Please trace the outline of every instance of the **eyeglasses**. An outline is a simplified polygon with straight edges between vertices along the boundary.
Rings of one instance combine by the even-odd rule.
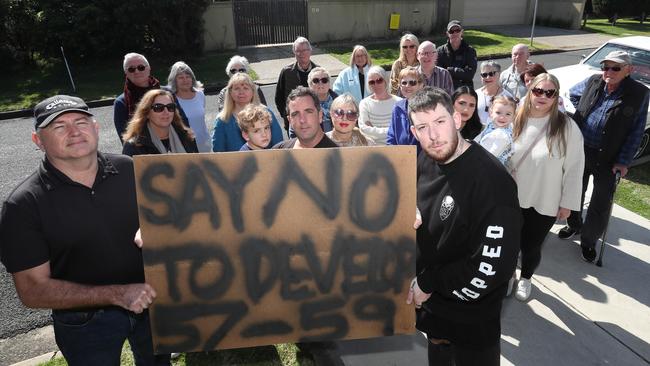
[[[134,73],[136,70],[141,72],[145,70],[146,68],[146,66],[142,64],[140,64],[140,65],[128,67],[127,70],[130,73]]]
[[[324,77],[320,78],[313,78],[312,81],[313,84],[318,84],[320,83],[325,84],[329,82],[329,78],[327,77]]]
[[[348,121],[356,121],[358,116],[358,112],[351,110],[344,111],[343,109],[337,109],[333,112],[337,117],[341,118],[345,117]]]
[[[418,83],[418,81],[416,80],[402,80],[400,83],[401,86],[416,86]]]
[[[176,105],[173,103],[165,104],[157,103],[156,103],[151,106],[151,110],[154,112],[159,113],[161,113],[166,107],[169,112],[174,112],[176,109]]]
[[[368,83],[370,86],[374,86],[375,84],[380,85],[384,83],[384,80],[381,78],[374,80],[369,80]]]
[[[491,77],[495,76],[498,72],[499,71],[488,71],[490,72],[480,73],[480,76],[483,78]]]
[[[247,70],[244,68],[237,69],[233,68],[229,70],[230,73],[234,75],[234,74],[239,73],[246,73]]]
[[[453,34],[461,32],[463,30],[460,28],[454,28],[448,31],[449,34]]]
[[[611,71],[610,70],[614,72],[618,72],[622,70],[623,69],[619,66],[610,66],[612,67],[604,66],[605,65],[601,66],[601,70],[605,72]]]
[[[434,54],[434,52],[430,51],[427,51],[423,52],[419,52],[417,53],[421,56],[430,57],[428,56],[433,56]]]
[[[413,45],[402,45],[402,49],[413,49],[417,46]]]
[[[305,48],[307,49],[297,49],[293,52],[296,54],[301,54],[306,52],[310,52],[312,50],[309,48]]]
[[[551,98],[555,96],[557,91],[556,89],[551,89],[545,90],[541,88],[533,88],[531,91],[534,96],[538,97],[542,97],[544,94],[547,98]]]

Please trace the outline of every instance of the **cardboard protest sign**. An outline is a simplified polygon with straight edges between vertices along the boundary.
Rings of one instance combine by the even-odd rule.
[[[135,156],[135,166],[139,214],[144,246],[143,252],[146,281],[156,289],[157,297],[150,310],[155,353],[181,352],[244,347],[291,342],[373,337],[414,332],[414,310],[404,302],[415,270],[415,232],[412,228],[415,212],[416,151],[413,146],[394,147],[282,150],[210,154],[188,154]]]

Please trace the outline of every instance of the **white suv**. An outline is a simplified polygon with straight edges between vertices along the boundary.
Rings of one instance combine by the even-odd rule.
[[[650,37],[644,36],[634,36],[621,38],[613,39],[604,44],[586,57],[579,64],[549,70],[549,72],[556,76],[560,81],[561,95],[564,99],[567,112],[573,113],[575,110],[574,106],[570,103],[569,93],[569,89],[593,74],[601,73],[600,66],[600,61],[610,52],[616,50],[622,50],[627,51],[631,58],[633,66],[632,78],[642,83],[650,89]],[[649,143],[650,139],[650,109],[649,107],[646,126],[639,150],[635,156],[637,158],[650,153]]]

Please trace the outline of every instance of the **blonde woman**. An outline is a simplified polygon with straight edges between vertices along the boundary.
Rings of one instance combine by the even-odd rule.
[[[359,115],[359,111],[356,102],[351,94],[347,93],[337,97],[332,103],[330,107],[330,111],[332,118],[333,126],[333,130],[326,133],[327,136],[339,146],[343,147],[354,146],[363,146],[376,145],[373,139],[363,134],[356,126]]]
[[[247,73],[237,73],[230,78],[225,95],[225,101],[223,110],[218,114],[212,138],[212,151],[216,152],[235,151],[239,151],[242,146],[246,141],[243,138],[237,122],[237,114],[250,104],[260,104],[257,92],[257,86]],[[281,129],[274,114],[270,111],[272,118],[271,128],[272,136],[271,141],[272,145],[282,141],[283,138]]]
[[[341,71],[333,85],[332,89],[338,94],[350,93],[354,98],[357,103],[370,94],[367,83],[366,82],[369,69],[372,65],[372,60],[366,48],[361,45],[356,45],[353,49],[350,59],[350,66]]]
[[[147,91],[138,104],[133,117],[129,122],[126,131],[122,137],[124,141],[122,153],[130,156],[146,154],[183,153],[196,153],[198,150],[192,130],[183,124],[172,94],[168,91],[160,89]]]
[[[518,196],[524,220],[521,235],[521,276],[518,282],[515,295],[518,300],[525,301],[531,296],[531,278],[540,262],[542,246],[546,236],[556,220],[565,220],[569,215],[571,210],[579,210],[582,185],[582,174],[584,166],[583,138],[580,130],[574,121],[558,110],[559,83],[556,77],[547,73],[542,73],[532,81],[526,95],[526,100],[516,114],[513,131],[514,153],[510,160],[510,167],[518,187]]]
[[[405,68],[411,66],[419,66],[419,62],[417,58],[417,52],[419,45],[419,40],[415,35],[408,33],[400,38],[400,54],[398,59],[392,65],[390,81],[391,81],[391,94],[402,96],[400,93],[399,80],[400,72]]]
[[[388,131],[394,106],[401,98],[389,93],[389,81],[386,76],[386,72],[380,66],[372,66],[368,72],[368,88],[371,90],[372,94],[362,100],[359,104],[359,128],[365,135],[369,136],[378,144],[385,145]]]

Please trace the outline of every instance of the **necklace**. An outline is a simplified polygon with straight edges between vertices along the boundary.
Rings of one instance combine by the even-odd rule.
[[[492,102],[493,101],[495,96],[499,94],[501,90],[501,86],[499,86],[495,94],[491,96],[487,93],[487,88],[486,88],[484,93],[483,93],[485,105],[484,111],[487,112],[488,112]],[[488,100],[487,96],[490,96],[489,102]]]

